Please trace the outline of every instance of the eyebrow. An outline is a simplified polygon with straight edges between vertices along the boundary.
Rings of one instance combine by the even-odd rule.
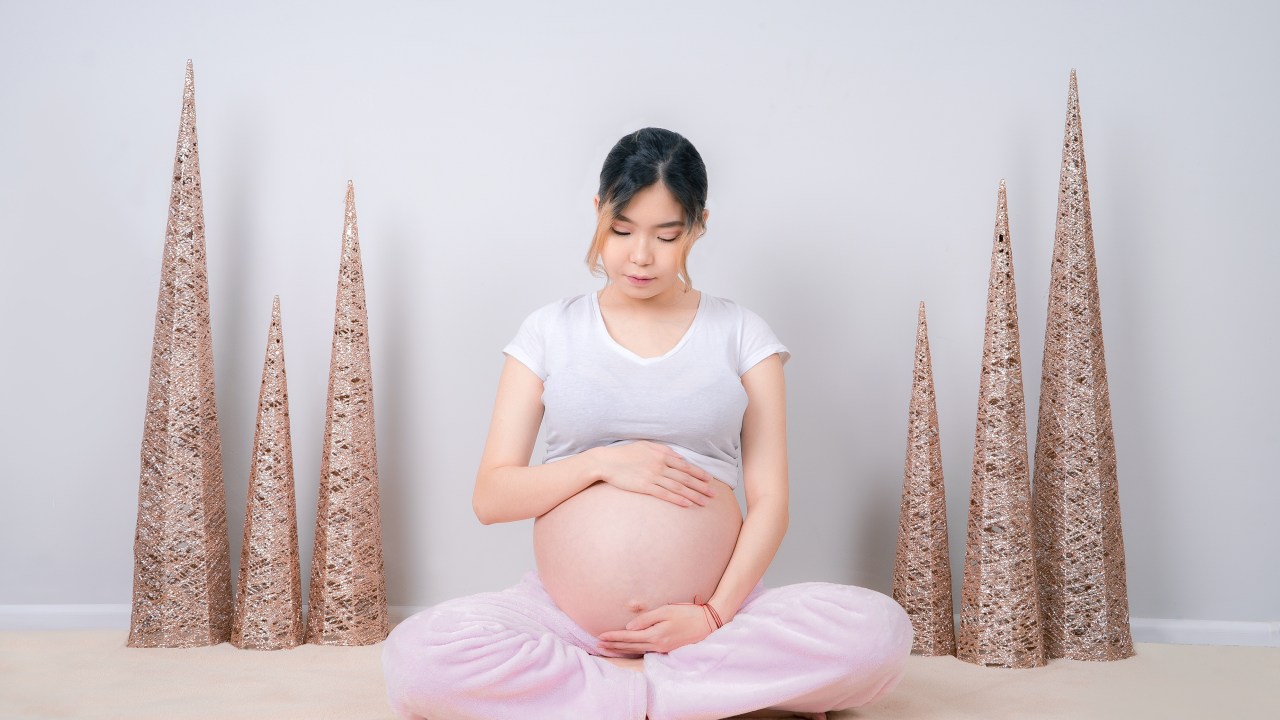
[[[686,224],[681,220],[675,220],[662,223],[654,226],[658,228],[678,227],[682,227]],[[628,223],[637,224],[622,214],[617,215],[617,219]]]

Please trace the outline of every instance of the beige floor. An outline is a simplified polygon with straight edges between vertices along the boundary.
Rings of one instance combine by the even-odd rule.
[[[379,661],[380,645],[361,647],[325,647],[306,645],[287,651],[267,652],[240,650],[228,644],[192,649],[126,649],[124,630],[0,632],[0,718],[246,719],[289,720],[296,718],[346,720],[395,720],[384,700]],[[1280,718],[1280,648],[1138,644],[1136,657],[1109,663],[1057,660],[1032,671],[977,667],[949,657],[911,657],[907,675],[894,693],[870,708],[833,714],[833,719],[1000,719],[1045,718],[1077,719],[1130,718],[1241,720]]]

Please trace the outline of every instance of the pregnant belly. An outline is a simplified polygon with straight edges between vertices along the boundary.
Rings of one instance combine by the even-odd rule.
[[[713,497],[706,506],[681,507],[648,495],[625,491],[600,481],[575,495],[535,520],[535,555],[540,578],[555,603],[583,628],[595,635],[624,627],[637,614],[670,602],[707,601],[715,590],[733,552],[743,518],[731,488],[715,480]]]

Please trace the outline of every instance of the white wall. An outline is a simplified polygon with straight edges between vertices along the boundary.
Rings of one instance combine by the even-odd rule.
[[[697,145],[710,168],[711,229],[690,260],[696,286],[759,311],[788,345],[793,522],[767,581],[833,580],[890,590],[918,299],[929,303],[958,600],[988,267],[998,179],[1008,178],[1029,416],[1034,431],[1068,72],[1078,67],[1116,438],[1132,616],[1229,621],[1280,621],[1276,397],[1275,204],[1280,153],[1275,4],[1143,3],[594,3],[382,4],[10,3],[0,8],[0,305],[6,309],[0,356],[0,493],[0,605],[130,603],[140,444],[169,184],[186,58],[194,58],[217,376],[233,566],[238,564],[254,414],[272,294],[282,297],[304,570],[309,564],[345,181],[355,180],[371,324],[388,592],[392,605],[420,605],[512,583],[532,563],[530,523],[481,527],[468,505],[505,344],[527,312],[555,298],[599,287],[581,263],[593,222],[589,204],[604,153],[622,134],[649,124],[679,130]]]

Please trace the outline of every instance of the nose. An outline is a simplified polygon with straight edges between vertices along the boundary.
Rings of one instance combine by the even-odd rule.
[[[630,256],[631,261],[637,265],[644,265],[649,264],[652,260],[652,251],[647,240],[643,238],[637,238],[632,245]]]

